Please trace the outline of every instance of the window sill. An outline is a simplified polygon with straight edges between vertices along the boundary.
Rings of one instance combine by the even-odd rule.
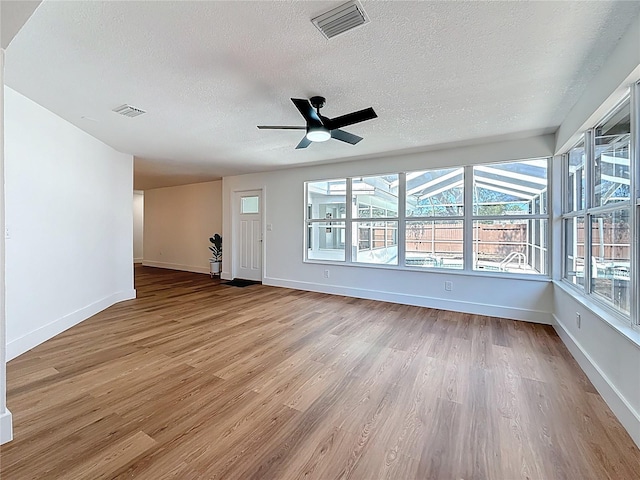
[[[553,284],[569,295],[585,308],[598,317],[606,324],[628,340],[635,346],[640,348],[640,331],[631,324],[630,320],[625,318],[603,304],[587,296],[580,290],[572,286],[563,280],[554,280]]]
[[[487,278],[514,279],[520,280],[551,283],[552,279],[549,276],[540,274],[530,274],[504,273],[489,271],[454,269],[450,269],[434,267],[425,268],[417,267],[404,267],[396,265],[357,263],[346,263],[345,261],[329,260],[302,260],[306,264],[314,264],[362,268],[388,270],[403,272],[414,272],[465,276],[479,278]]]

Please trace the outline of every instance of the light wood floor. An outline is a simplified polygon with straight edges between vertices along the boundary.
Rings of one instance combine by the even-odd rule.
[[[15,440],[1,449],[1,479],[238,479],[466,479],[623,480],[640,478],[640,453],[549,326],[255,285],[243,288],[218,285],[207,276],[136,267],[137,299],[116,305],[8,363],[8,405],[14,416]]]

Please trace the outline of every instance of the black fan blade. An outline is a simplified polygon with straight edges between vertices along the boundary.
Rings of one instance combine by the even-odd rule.
[[[372,119],[377,118],[377,115],[373,109],[374,108],[369,107],[369,108],[354,112],[338,117],[331,119],[326,126],[331,130],[338,129],[350,125],[358,123]]]
[[[307,99],[301,99],[291,98],[291,100],[295,105],[298,109],[309,125],[322,125],[322,122],[310,103]]]
[[[296,147],[296,149],[308,148],[307,147],[312,143],[305,135]]]
[[[306,130],[307,126],[266,126],[260,125],[256,127],[259,129],[274,129],[293,130]]]
[[[363,138],[340,129],[336,129],[331,131],[331,137],[338,140],[354,145],[361,141]]]

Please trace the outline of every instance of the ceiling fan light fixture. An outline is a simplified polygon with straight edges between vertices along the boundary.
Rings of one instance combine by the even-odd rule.
[[[306,138],[310,141],[315,142],[323,142],[328,140],[331,138],[331,134],[329,130],[323,126],[319,126],[315,127],[309,127],[306,134]]]

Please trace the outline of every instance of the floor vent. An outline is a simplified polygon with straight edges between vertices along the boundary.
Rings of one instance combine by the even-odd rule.
[[[114,112],[124,116],[131,117],[136,117],[146,113],[146,111],[132,106],[130,105],[124,104],[120,106],[113,109]]]
[[[312,22],[328,40],[345,32],[369,22],[369,20],[360,4],[356,1],[351,1],[329,11],[313,19]]]

